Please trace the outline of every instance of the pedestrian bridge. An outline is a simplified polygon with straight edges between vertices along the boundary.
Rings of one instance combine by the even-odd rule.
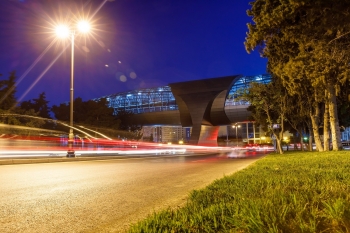
[[[192,131],[190,143],[198,145],[216,145],[216,142],[219,126],[224,125],[228,125],[237,122],[248,121],[250,114],[247,110],[249,103],[238,99],[238,89],[247,88],[251,82],[268,83],[272,80],[270,74],[263,74],[261,75],[249,76],[237,75],[224,77],[205,79],[184,82],[172,83],[166,86],[136,90],[104,96],[96,99],[106,98],[108,102],[109,107],[113,108],[116,115],[121,111],[128,111],[136,114],[129,120],[134,123],[142,125],[180,125],[183,127],[192,127]]]

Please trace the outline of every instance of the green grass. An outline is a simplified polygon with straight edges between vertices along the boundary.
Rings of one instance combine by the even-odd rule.
[[[283,155],[271,154],[245,169],[216,181],[204,189],[196,190],[191,193],[187,203],[184,207],[177,209],[169,209],[156,213],[131,227],[128,232],[260,232],[350,232],[350,152],[341,151],[339,152],[291,152]]]

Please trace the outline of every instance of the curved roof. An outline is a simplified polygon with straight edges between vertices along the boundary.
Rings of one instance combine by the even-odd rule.
[[[107,95],[93,100],[97,100],[102,98],[106,98],[108,102],[110,107],[114,109],[116,114],[121,110],[131,111],[135,114],[145,113],[150,112],[155,112],[177,110],[179,109],[174,96],[171,90],[171,86],[163,86],[159,87],[139,89],[120,93],[116,93],[111,95]],[[247,88],[251,82],[268,83],[271,81],[271,75],[267,74],[261,74],[263,75],[247,76],[237,76],[234,81],[232,86],[226,97],[225,106],[244,105],[248,105],[250,104],[244,101],[237,100],[237,94],[238,89],[243,88]]]

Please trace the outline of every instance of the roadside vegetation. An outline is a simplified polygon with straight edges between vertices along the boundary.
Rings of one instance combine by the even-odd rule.
[[[314,141],[317,151],[342,150],[341,130],[350,126],[349,112],[350,108],[350,77],[349,72],[350,52],[350,26],[349,22],[350,0],[336,1],[315,0],[311,1],[255,0],[250,2],[251,8],[246,13],[252,18],[248,25],[248,33],[244,44],[248,53],[258,51],[262,57],[267,58],[267,71],[272,75],[272,82],[267,84],[259,83],[253,83],[245,92],[243,99],[250,102],[253,117],[255,122],[270,130],[277,142],[277,149],[282,154],[281,144],[284,130],[294,131],[295,136],[298,134],[301,142],[303,137],[309,137],[309,141]],[[275,124],[279,130],[271,129]]]
[[[40,93],[38,97],[32,99],[19,102],[16,97],[16,81],[17,77],[15,71],[12,71],[8,78],[0,78],[0,124],[2,124],[2,133],[10,135],[37,136],[44,134],[51,135],[59,133],[61,135],[68,130],[67,126],[70,119],[70,103],[63,103],[50,107],[45,92]],[[141,127],[134,124],[129,119],[134,113],[127,111],[119,111],[117,116],[113,114],[113,108],[108,107],[108,103],[106,99],[92,100],[84,101],[78,96],[74,101],[74,123],[100,132],[112,138],[122,139],[127,138],[131,140],[138,140],[143,136],[140,132]],[[82,133],[80,136],[85,137]],[[76,134],[79,134],[77,130]]]
[[[245,169],[216,181],[204,189],[194,191],[190,194],[187,204],[183,207],[176,209],[168,209],[150,216],[146,219],[132,226],[128,232],[273,232],[350,232],[350,153],[345,151],[331,152],[287,152],[283,155],[271,154]]]

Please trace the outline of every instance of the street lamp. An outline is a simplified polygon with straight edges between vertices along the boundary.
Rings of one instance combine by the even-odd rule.
[[[67,157],[75,157],[75,153],[73,149],[73,141],[74,137],[73,130],[73,113],[74,91],[74,45],[75,35],[76,31],[82,33],[88,33],[90,30],[90,24],[86,21],[79,21],[77,24],[76,29],[78,30],[72,30],[69,26],[65,25],[58,25],[56,28],[56,35],[60,38],[65,38],[70,37],[71,41],[71,70],[70,91],[70,122],[69,137],[68,141],[69,147],[67,154]]]
[[[238,146],[238,142],[237,129],[241,127],[241,126],[236,124],[231,127],[236,129],[236,138],[237,148]]]

